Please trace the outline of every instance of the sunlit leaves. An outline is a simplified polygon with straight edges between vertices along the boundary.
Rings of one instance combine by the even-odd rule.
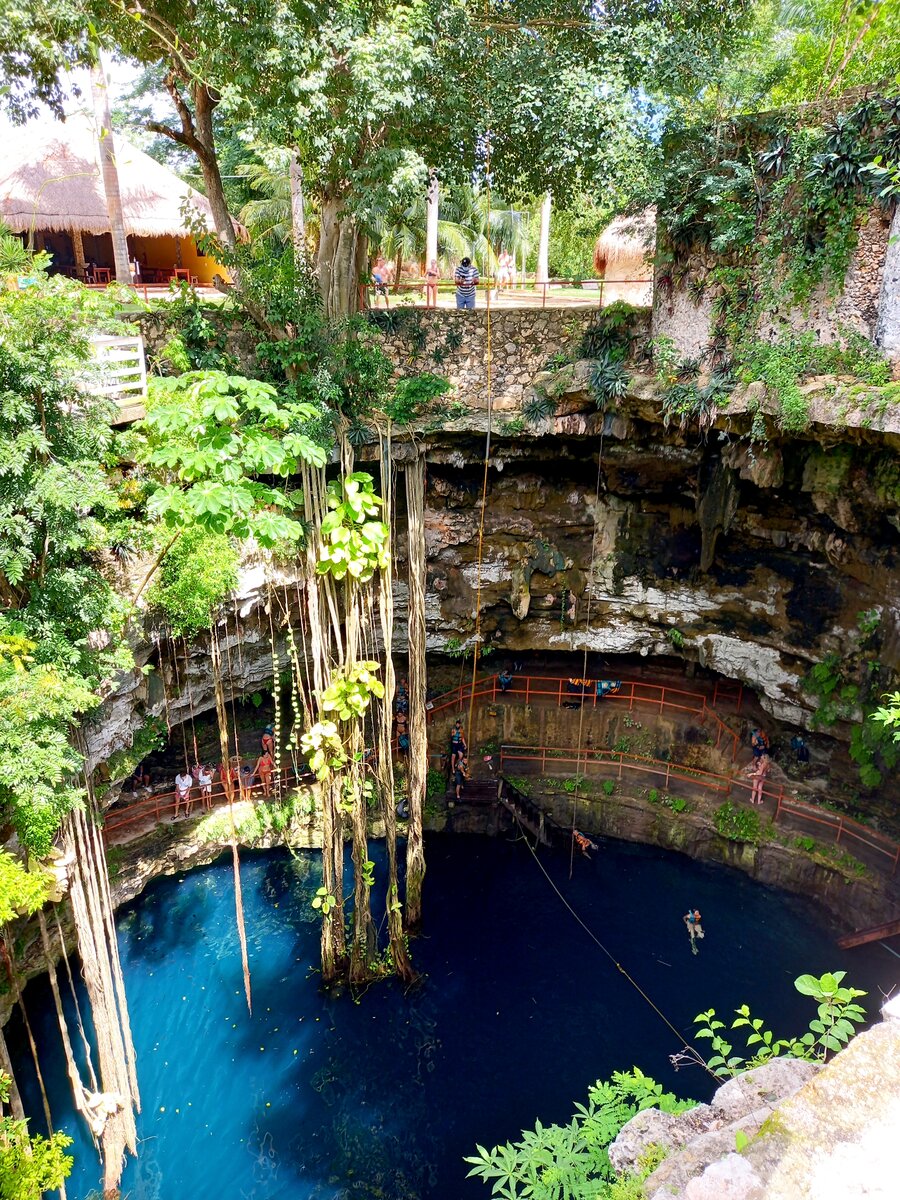
[[[285,479],[299,472],[304,463],[319,468],[325,465],[327,453],[303,428],[318,421],[321,414],[310,404],[282,401],[273,385],[220,371],[203,371],[154,381],[146,422],[147,435],[146,461],[163,472],[156,490],[147,503],[150,514],[174,528],[199,525],[212,532],[242,538],[253,537],[265,549],[302,540],[303,524],[289,514],[298,496],[266,483],[266,479]]]
[[[323,712],[335,714],[339,720],[346,722],[363,716],[367,710],[373,696],[379,698],[384,697],[384,686],[376,676],[380,665],[373,661],[365,661],[335,672],[329,685],[322,694],[321,700]]]
[[[301,735],[301,748],[307,759],[309,767],[321,783],[327,780],[331,773],[339,770],[346,765],[348,758],[337,725],[332,721],[320,721]]]
[[[375,492],[372,477],[363,472],[356,472],[340,480],[331,480],[328,486],[327,501],[330,511],[321,522],[317,571],[339,580],[348,576],[359,582],[368,582],[378,568],[384,568],[389,560],[389,529],[384,522],[371,519],[379,513],[383,502]]]

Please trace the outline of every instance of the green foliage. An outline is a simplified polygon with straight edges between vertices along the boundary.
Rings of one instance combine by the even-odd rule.
[[[671,627],[667,632],[667,638],[675,649],[683,649],[685,642],[684,634],[676,627]]]
[[[762,1019],[753,1017],[747,1005],[735,1009],[737,1016],[729,1028],[745,1030],[746,1055],[732,1053],[734,1047],[724,1036],[725,1023],[717,1019],[714,1008],[700,1014],[694,1020],[700,1026],[695,1037],[709,1039],[714,1053],[707,1061],[707,1065],[718,1077],[731,1077],[758,1066],[774,1057],[787,1056],[814,1061],[825,1061],[830,1053],[842,1049],[865,1020],[865,1010],[855,1001],[867,993],[854,988],[841,986],[846,973],[840,971],[817,977],[803,974],[795,980],[794,987],[800,994],[811,997],[817,1004],[817,1013],[803,1036],[777,1040],[771,1030],[766,1029]]]
[[[608,797],[612,796],[614,794],[616,787],[615,781],[609,779],[602,781],[601,787],[604,794]]]
[[[239,555],[228,536],[199,527],[187,529],[165,556],[158,578],[146,595],[148,606],[161,611],[175,637],[187,636],[210,628],[216,612],[238,584]]]
[[[427,772],[425,793],[426,799],[433,801],[439,797],[443,797],[446,792],[447,786],[447,779],[444,772],[436,768],[429,768]]]
[[[734,359],[744,379],[763,379],[780,401],[782,427],[791,433],[804,429],[809,415],[799,384],[806,375],[834,371],[887,383],[886,365],[860,335],[846,336],[843,347],[818,347],[812,335],[801,339],[787,330],[772,346],[754,341],[761,317],[808,303],[816,287],[834,295],[842,286],[858,237],[859,224],[872,204],[877,181],[865,168],[879,150],[895,145],[900,129],[900,114],[892,101],[866,100],[825,127],[801,126],[802,115],[760,114],[733,121],[716,120],[669,132],[653,199],[658,205],[659,238],[657,260],[660,291],[684,286],[698,301],[709,288],[713,294],[713,362],[717,367]],[[716,266],[694,268],[699,252],[716,255]]]
[[[793,840],[794,847],[802,850],[826,865],[835,868],[848,877],[863,878],[867,873],[867,868],[862,862],[836,845],[823,844],[810,837],[798,837]]]
[[[364,717],[373,696],[381,699],[384,695],[384,686],[374,675],[380,669],[378,662],[368,661],[355,664],[345,670],[336,671],[321,698],[323,712],[334,713],[341,722]]]
[[[326,449],[310,435],[320,414],[313,405],[281,399],[272,385],[218,371],[207,371],[151,381],[147,416],[144,426],[148,438],[143,460],[160,472],[159,482],[147,503],[148,514],[176,531],[199,525],[208,532],[240,538],[254,537],[262,547],[272,548],[301,541],[305,529],[295,514],[298,496],[260,481],[260,476],[287,478],[298,473],[304,462],[321,468],[327,459]]]
[[[41,870],[27,871],[15,857],[0,849],[0,925],[4,925],[17,916],[30,915],[42,907],[49,893],[51,878],[47,872]]]
[[[321,783],[327,780],[332,772],[340,770],[349,760],[336,724],[330,720],[317,723],[310,729],[301,735],[301,749],[306,756],[310,768]]]
[[[393,397],[385,404],[384,409],[387,416],[398,425],[404,426],[426,415],[437,396],[445,394],[451,387],[446,378],[425,372],[408,378],[402,379],[395,385]]]
[[[19,237],[14,234],[0,220],[0,277],[24,275],[44,271],[51,263],[51,256],[44,252],[35,253],[29,250]]]
[[[178,375],[192,371],[221,370],[232,374],[237,371],[238,363],[234,356],[227,352],[227,324],[222,319],[222,306],[208,306],[186,282],[180,282],[175,295],[159,303],[157,316],[171,333],[159,356],[161,361],[171,366]]]
[[[510,776],[506,776],[508,783],[525,797],[530,797],[533,789],[533,780],[527,777]]]
[[[577,1104],[575,1114],[569,1124],[544,1126],[538,1121],[533,1130],[524,1131],[521,1141],[487,1149],[479,1144],[476,1154],[465,1159],[470,1165],[469,1177],[478,1177],[492,1186],[492,1195],[509,1200],[573,1200],[590,1197],[600,1200],[612,1200],[617,1180],[608,1157],[608,1148],[623,1126],[638,1112],[652,1107],[671,1114],[694,1108],[694,1102],[680,1100],[635,1068],[629,1072],[615,1072],[609,1082],[598,1081],[589,1091],[586,1105]]]
[[[327,499],[330,511],[320,525],[321,544],[316,569],[321,574],[330,574],[338,581],[348,576],[361,583],[369,582],[377,569],[387,566],[390,553],[390,531],[384,522],[372,519],[380,512],[383,502],[375,492],[372,477],[364,472],[356,472],[342,479],[329,481]]]
[[[768,830],[763,825],[759,812],[754,809],[738,806],[726,801],[713,814],[714,826],[720,835],[732,841],[755,844],[759,844],[768,837]]]
[[[129,540],[131,523],[125,483],[111,476],[104,465],[112,444],[109,403],[84,391],[92,377],[90,335],[96,332],[123,332],[116,315],[122,300],[116,290],[100,295],[64,279],[49,279],[21,292],[0,292],[0,586],[6,611],[0,616],[0,816],[14,826],[24,846],[37,857],[47,854],[62,817],[81,799],[74,782],[82,762],[69,739],[69,727],[98,703],[95,688],[116,669],[131,667],[132,657],[122,637],[127,609],[102,570],[106,558]]]
[[[813,666],[803,681],[804,688],[819,700],[813,721],[814,726],[827,727],[841,721],[854,720],[850,740],[850,756],[857,765],[863,787],[876,788],[881,784],[885,770],[891,771],[900,760],[900,749],[891,721],[882,719],[878,713],[889,714],[890,708],[867,709],[882,675],[882,665],[866,647],[877,634],[880,626],[875,613],[859,613],[860,646],[864,648],[859,662],[860,655],[829,655]]]
[[[319,887],[311,903],[313,908],[321,911],[323,917],[328,916],[331,911],[335,907],[337,902],[333,894],[329,893],[325,887]]]
[[[881,724],[886,732],[895,743],[900,743],[900,691],[884,695],[884,699],[887,703],[870,714],[871,719]]]
[[[61,820],[80,800],[83,792],[71,781],[81,766],[81,758],[70,742],[67,731],[76,718],[98,703],[89,682],[78,674],[37,657],[47,652],[43,644],[35,645],[35,660],[17,670],[8,660],[0,664],[0,808],[14,826],[23,845],[40,858],[48,853]],[[0,615],[0,630],[9,623]]]
[[[875,386],[882,386],[890,380],[890,366],[871,343],[856,332],[848,333],[842,343],[823,344],[811,333],[795,334],[787,332],[778,340],[771,342],[752,341],[741,345],[738,350],[741,363],[740,373],[743,381],[761,380],[780,404],[780,426],[787,432],[800,432],[808,426],[808,403],[800,389],[800,382],[813,376],[826,374],[851,375]]]
[[[38,1135],[29,1136],[27,1121],[18,1121],[3,1115],[0,1119],[0,1195],[5,1200],[40,1200],[44,1194],[59,1189],[72,1170],[73,1158],[64,1152],[72,1143],[72,1138],[62,1133],[55,1133],[48,1139]],[[0,1073],[0,1094],[5,1098],[8,1093],[8,1077]]]

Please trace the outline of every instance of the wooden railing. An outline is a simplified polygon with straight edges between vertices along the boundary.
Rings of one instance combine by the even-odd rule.
[[[539,699],[556,704],[579,703],[595,708],[600,705],[625,706],[630,712],[637,708],[647,708],[659,713],[687,713],[697,716],[701,722],[710,721],[715,731],[714,748],[721,749],[735,762],[740,742],[740,736],[726,725],[714,707],[718,700],[730,700],[736,713],[740,713],[743,697],[741,684],[727,691],[728,685],[716,686],[711,704],[705,694],[637,680],[621,680],[621,689],[600,699],[595,691],[598,680],[589,680],[589,690],[575,693],[568,691],[569,677],[526,676],[517,673],[505,693],[501,688],[496,674],[476,679],[434,699],[427,711],[427,720],[431,721],[440,713],[449,710],[464,711],[471,700],[518,699],[527,704]]]
[[[623,780],[628,775],[667,792],[676,785],[678,794],[711,795],[722,800],[731,799],[750,804],[753,787],[748,780],[691,768],[659,759],[610,750],[574,750],[570,747],[526,747],[503,745],[500,754],[500,773],[511,772],[554,774],[562,769],[577,776]],[[762,811],[772,820],[799,834],[823,835],[836,846],[853,851],[866,864],[895,876],[900,862],[900,846],[889,838],[848,817],[785,795],[784,786],[763,788],[756,811]]]

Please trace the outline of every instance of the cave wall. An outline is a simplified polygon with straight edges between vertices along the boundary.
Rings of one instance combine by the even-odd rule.
[[[898,323],[900,316],[891,309],[892,294],[882,297],[886,261],[890,250],[891,214],[875,204],[859,224],[858,239],[842,288],[836,293],[825,283],[818,285],[802,305],[785,305],[765,315],[756,330],[760,339],[773,339],[785,325],[796,332],[813,332],[822,343],[841,340],[850,329],[880,343],[889,357],[897,358]],[[698,358],[709,348],[714,305],[721,291],[709,276],[722,263],[705,247],[687,256],[673,276],[670,263],[656,269],[652,323],[653,337],[670,337],[685,358]]]
[[[813,438],[754,448],[755,462],[748,461],[746,444],[732,438],[684,436],[636,418],[601,439],[538,438],[495,443],[484,515],[484,543],[480,572],[477,556],[482,474],[474,453],[463,462],[445,445],[435,445],[429,453],[426,529],[428,552],[429,649],[441,650],[450,638],[472,640],[480,573],[481,635],[497,652],[540,649],[657,656],[675,652],[750,686],[775,718],[807,726],[817,705],[802,685],[810,666],[830,653],[844,655],[859,642],[859,612],[877,610],[881,618],[881,661],[900,669],[900,598],[897,589],[900,458],[880,442],[824,444]]]

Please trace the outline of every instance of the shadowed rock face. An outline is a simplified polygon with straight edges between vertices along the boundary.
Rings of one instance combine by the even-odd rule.
[[[752,686],[774,717],[806,724],[817,704],[801,685],[811,665],[831,653],[846,657],[861,647],[859,612],[878,610],[880,661],[895,670],[898,665],[896,573],[898,538],[894,524],[899,494],[892,481],[898,460],[879,443],[825,446],[814,440],[754,447],[712,434],[707,443],[630,417],[623,405],[623,436],[579,439],[551,437],[495,443],[484,515],[484,547],[478,564],[478,535],[482,516],[480,463],[460,462],[445,441],[430,452],[427,522],[431,647],[472,634],[479,584],[482,635],[499,649],[593,650],[602,653],[672,654],[671,628],[684,636],[683,656]]]

